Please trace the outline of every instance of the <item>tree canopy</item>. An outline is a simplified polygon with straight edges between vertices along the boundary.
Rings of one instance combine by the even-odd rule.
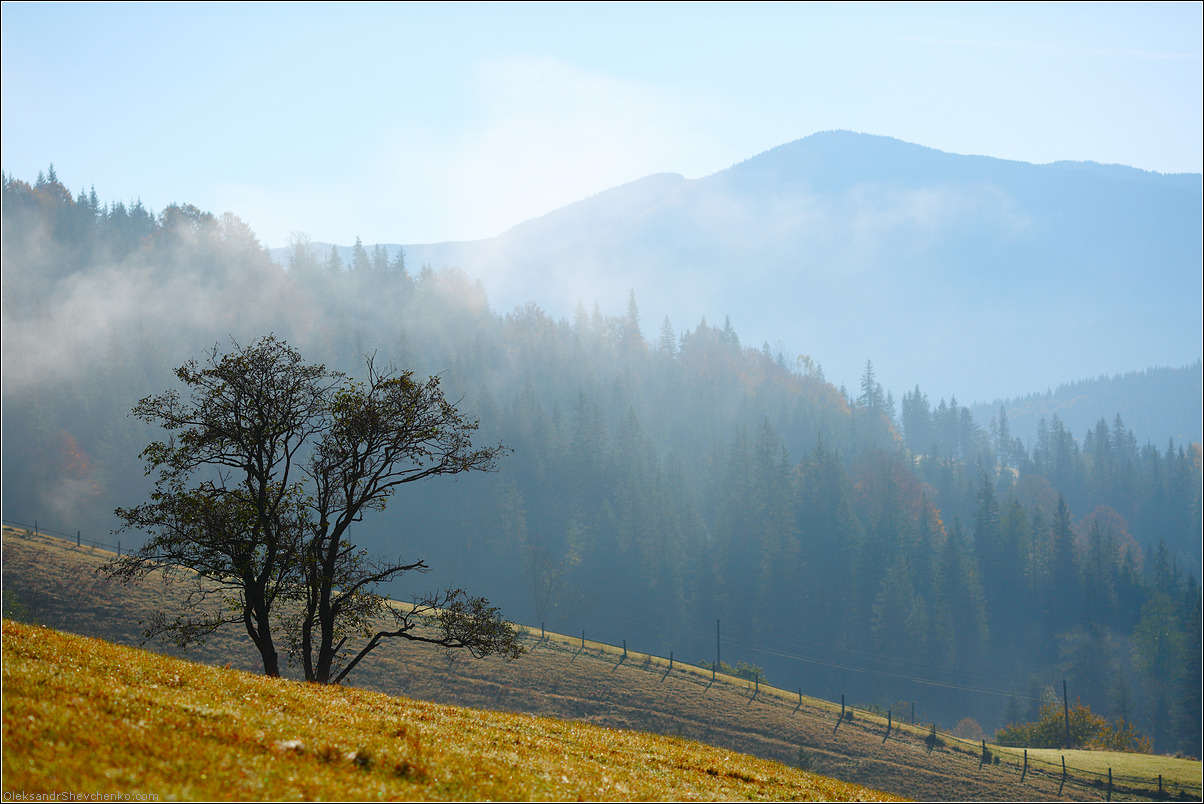
[[[366,380],[355,381],[320,364],[307,364],[297,350],[272,335],[243,348],[236,343],[228,354],[214,347],[202,362],[190,361],[175,371],[188,395],[172,390],[143,398],[132,410],[138,418],[167,430],[168,438],[152,443],[141,452],[148,473],[156,476],[149,502],[115,511],[126,528],[149,536],[141,548],[108,564],[109,574],[128,580],[154,571],[194,573],[195,591],[182,612],[158,614],[146,632],[187,646],[229,623],[241,622],[261,655],[265,674],[279,675],[277,638],[285,636],[289,658],[302,664],[307,681],[336,682],[386,638],[397,637],[514,658],[521,652],[513,630],[487,601],[454,589],[416,599],[411,606],[396,607],[374,590],[403,573],[427,570],[425,561],[377,558],[352,543],[350,529],[369,512],[382,511],[400,485],[439,475],[493,470],[504,446],[475,448],[471,440],[478,422],[461,414],[442,392],[438,376],[418,382],[411,372],[382,371],[366,357]],[[363,646],[347,645],[358,634],[367,638]]]

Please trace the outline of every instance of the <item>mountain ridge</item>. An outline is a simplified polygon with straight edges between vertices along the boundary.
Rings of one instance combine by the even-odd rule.
[[[496,308],[504,311],[532,301],[555,317],[570,317],[579,304],[622,310],[633,291],[651,330],[667,316],[678,333],[702,319],[731,319],[750,344],[764,343],[791,358],[805,353],[820,361],[829,377],[852,388],[868,358],[886,387],[899,391],[920,383],[930,394],[978,401],[1006,398],[1025,388],[1054,387],[1069,377],[1119,374],[1158,365],[1187,365],[1200,358],[1200,174],[1159,174],[1128,167],[1066,161],[1038,165],[983,156],[953,154],[883,136],[833,131],[788,142],[697,180],[663,172],[628,182],[522,223],[491,239],[405,246],[410,265],[456,266],[482,282]]]
[[[1057,415],[1071,432],[1078,436],[1087,432],[1102,418],[1111,426],[1115,417],[1120,416],[1127,426],[1142,434],[1143,443],[1163,444],[1169,439],[1181,444],[1202,443],[1200,412],[1202,364],[1198,361],[1193,365],[1178,367],[1156,366],[1123,374],[1067,381],[1054,388],[1017,395],[974,406],[971,411],[981,426],[987,430],[1001,408],[1005,409],[1012,435],[1031,444],[1036,438],[1040,420]]]

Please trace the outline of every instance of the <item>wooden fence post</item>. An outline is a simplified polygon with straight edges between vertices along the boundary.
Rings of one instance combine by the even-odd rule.
[[[885,743],[889,737],[891,731],[892,725],[892,715],[891,710],[888,710],[888,720],[887,729],[882,742]]]
[[[1027,773],[1028,758],[1027,753],[1027,748],[1025,748],[1024,753],[1024,763],[1022,772],[1021,783],[1023,783]]]
[[[980,764],[979,768],[981,769],[988,759],[989,753],[986,745],[985,738],[981,741],[981,753]]]
[[[716,661],[713,670],[713,675],[712,679],[714,682],[717,670],[721,664],[720,643],[720,620],[717,618],[716,625]]]
[[[77,547],[78,549],[81,545],[81,541],[80,532],[81,531],[77,530]]]
[[[1108,769],[1108,784],[1107,795],[1106,800],[1110,801],[1113,789],[1113,784],[1112,769],[1110,766]]]
[[[1058,794],[1061,795],[1066,779],[1066,767],[1064,754],[1061,758],[1062,764],[1062,774]]]

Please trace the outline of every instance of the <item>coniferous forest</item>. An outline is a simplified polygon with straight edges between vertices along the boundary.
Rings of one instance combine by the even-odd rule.
[[[451,398],[480,421],[479,439],[511,448],[497,473],[409,487],[382,512],[366,515],[358,533],[373,551],[425,559],[434,570],[387,591],[398,597],[451,583],[487,597],[512,620],[693,661],[713,659],[719,620],[724,662],[753,662],[777,686],[860,703],[914,702],[918,719],[948,726],[971,716],[987,730],[1032,718],[1065,679],[1071,696],[1101,714],[1135,723],[1160,752],[1201,753],[1200,444],[1151,443],[1116,414],[1084,432],[1070,432],[1056,416],[1042,421],[1031,444],[1012,436],[1003,410],[983,429],[956,399],[931,399],[917,386],[895,401],[867,361],[859,388],[837,388],[825,380],[820,346],[808,358],[744,343],[728,321],[643,321],[634,295],[624,311],[603,310],[586,299],[569,319],[555,319],[534,304],[494,311],[481,285],[456,267],[408,265],[403,252],[357,244],[349,261],[296,235],[286,266],[278,265],[240,219],[176,204],[156,213],[139,203],[101,203],[95,191],[71,192],[51,170],[32,183],[5,176],[3,187],[3,497],[5,518],[104,537],[116,526],[112,509],[141,501],[149,489],[137,453],[157,435],[127,414],[140,397],[175,387],[173,368],[211,348],[275,332],[313,361],[354,374],[368,352],[380,363],[440,376]]]

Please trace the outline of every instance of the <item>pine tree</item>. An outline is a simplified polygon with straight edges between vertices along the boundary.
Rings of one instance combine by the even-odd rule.
[[[661,327],[656,349],[663,354],[672,357],[676,356],[677,352],[677,338],[671,323],[669,316],[665,315]]]

